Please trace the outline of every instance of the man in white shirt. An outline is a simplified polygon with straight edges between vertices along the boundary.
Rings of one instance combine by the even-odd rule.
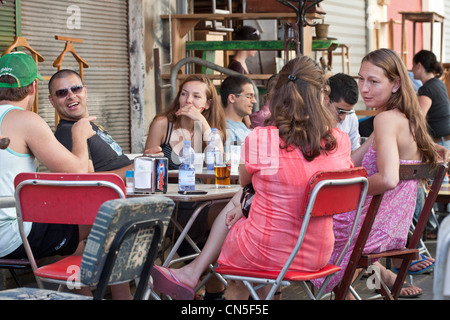
[[[338,122],[338,128],[345,132],[347,132],[350,138],[352,152],[360,147],[360,135],[358,129],[358,119],[353,109],[358,100],[359,94],[358,86],[354,78],[349,75],[341,73],[339,73],[329,77],[328,82],[331,90],[329,95],[324,97],[324,103],[332,113],[336,115],[336,119]]]
[[[222,83],[220,89],[221,100],[225,113],[227,125],[227,134],[226,151],[232,141],[244,142],[245,138],[251,131],[245,124],[243,121],[244,117],[252,114],[254,105],[256,103],[256,99],[252,81],[248,77],[241,75],[233,75],[227,77]]]

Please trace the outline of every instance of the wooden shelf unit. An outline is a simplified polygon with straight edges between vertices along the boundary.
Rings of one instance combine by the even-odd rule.
[[[173,65],[182,59],[186,57],[186,37],[189,32],[193,30],[200,21],[213,20],[284,20],[288,22],[294,22],[298,19],[296,13],[292,12],[280,13],[282,12],[277,12],[273,13],[242,13],[220,14],[185,14],[161,15],[161,19],[170,21],[171,28],[172,48],[172,57]],[[311,57],[313,49],[312,46],[312,27],[305,27],[304,30],[304,54]],[[323,19],[323,15],[315,13],[307,13],[306,18],[310,21]]]

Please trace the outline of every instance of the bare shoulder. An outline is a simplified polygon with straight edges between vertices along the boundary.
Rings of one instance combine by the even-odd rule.
[[[149,129],[149,133],[161,135],[165,135],[168,124],[168,118],[165,116],[156,116],[153,120],[151,124]]]
[[[399,117],[404,117],[403,113],[402,113],[396,109],[391,109],[393,110],[389,110],[378,113],[375,117],[375,121],[381,119],[386,120]]]
[[[43,118],[42,118],[37,114],[31,111],[24,110],[20,109],[15,109],[10,111],[5,115],[5,119],[7,124],[8,130],[19,131],[23,129],[27,131],[31,129],[45,128],[45,129],[49,128],[48,125]]]
[[[168,118],[165,116],[156,116],[153,120],[150,126],[148,133],[146,144],[146,149],[158,145],[158,146],[162,144],[165,138],[166,133],[168,124]]]
[[[156,126],[167,126],[168,122],[168,118],[166,116],[162,115],[156,115],[151,124],[151,127]]]
[[[10,145],[11,149],[18,153],[34,153],[33,148],[39,143],[46,143],[53,134],[50,128],[43,118],[42,118],[37,114],[33,112],[20,109],[15,109],[9,111],[5,116],[4,120],[2,123],[2,133],[11,138],[11,143]]]
[[[376,115],[374,119],[374,127],[384,127],[382,128],[392,127],[392,126],[403,122],[407,122],[406,116],[401,112],[396,109],[385,111],[384,111]]]

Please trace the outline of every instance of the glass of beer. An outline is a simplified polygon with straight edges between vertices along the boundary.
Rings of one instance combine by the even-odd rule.
[[[230,165],[224,162],[217,164],[215,164],[215,180],[216,188],[221,188],[226,187],[230,185],[230,174],[231,170]]]

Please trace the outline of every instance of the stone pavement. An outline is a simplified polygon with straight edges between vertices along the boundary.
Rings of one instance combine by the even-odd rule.
[[[407,298],[400,298],[399,300],[433,300],[433,272],[426,274],[413,275],[413,283],[423,289],[423,294],[418,297],[406,299]],[[282,300],[309,300],[300,285],[294,283],[288,287],[283,287],[282,292]],[[373,290],[368,289],[366,284],[367,278],[362,277],[354,287],[363,300],[365,300],[375,295]],[[34,277],[30,274],[21,276],[22,283],[26,286],[35,286]],[[436,240],[432,241],[426,241],[425,243],[431,255],[435,258]],[[9,287],[14,287],[16,286],[10,282],[13,280],[9,280]],[[328,297],[328,299],[333,299],[332,297]]]
[[[423,294],[417,297],[413,298],[399,298],[399,300],[433,300],[433,272],[432,272],[428,274],[419,274],[413,276],[413,284],[421,288],[423,293]],[[282,289],[282,300],[299,300],[308,299],[302,288],[296,284],[291,285]],[[365,300],[375,296],[374,290],[367,288],[367,278],[362,277],[355,286],[355,289],[364,301]],[[435,257],[436,244],[436,240],[431,241],[426,241],[425,244],[431,255]],[[328,297],[329,300],[333,298]]]

